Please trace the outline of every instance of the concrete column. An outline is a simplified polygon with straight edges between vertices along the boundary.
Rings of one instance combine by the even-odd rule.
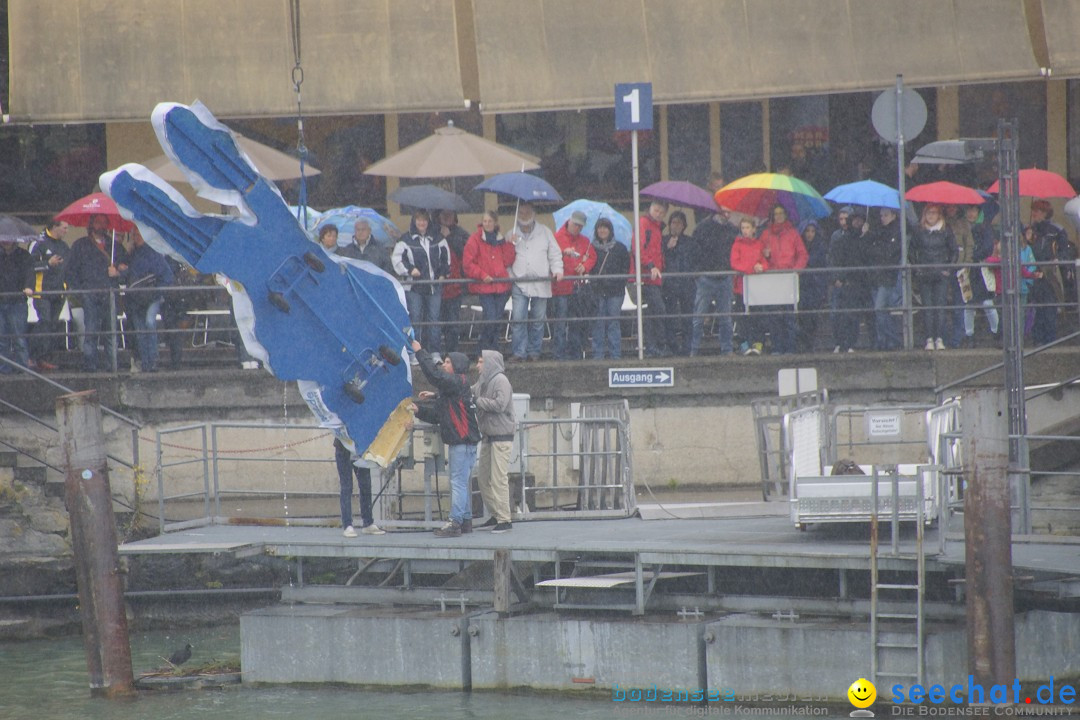
[[[962,433],[967,482],[964,498],[964,506],[967,624],[969,668],[975,682],[987,687],[996,684],[1008,684],[1016,677],[1012,567],[1011,556],[1011,519],[1008,477],[1008,416],[1006,410],[1006,392],[999,387],[965,393],[962,399]]]

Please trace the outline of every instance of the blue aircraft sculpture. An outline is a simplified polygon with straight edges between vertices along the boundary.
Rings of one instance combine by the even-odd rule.
[[[180,257],[201,272],[224,275],[232,295],[235,313],[247,350],[281,380],[297,380],[302,395],[322,425],[331,428],[362,456],[395,416],[399,435],[412,389],[409,362],[401,362],[411,331],[402,288],[397,280],[371,264],[328,254],[305,234],[274,185],[262,176],[235,143],[232,133],[203,106],[162,103],[156,107],[151,120],[164,151],[186,174],[201,196],[238,208],[239,216],[204,215],[193,208],[176,190],[141,165],[129,164],[101,176],[101,187],[140,228],[146,241],[161,251]],[[392,458],[378,452],[369,458],[385,465]]]

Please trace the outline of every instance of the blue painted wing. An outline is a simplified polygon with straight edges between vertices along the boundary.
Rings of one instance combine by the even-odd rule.
[[[155,111],[155,128],[167,153],[208,187],[235,200],[241,211],[241,217],[204,216],[193,209],[175,190],[141,166],[129,165],[101,176],[101,186],[141,228],[149,241],[162,241],[201,272],[225,274],[241,292],[233,297],[238,317],[254,317],[252,354],[265,359],[274,375],[284,380],[307,381],[308,387],[316,387],[325,407],[342,422],[357,448],[366,449],[398,404],[412,394],[410,365],[401,361],[410,325],[400,284],[390,276],[367,263],[341,262],[310,241],[273,185],[257,173],[236,146],[229,131],[202,112],[180,105],[168,105],[163,112]],[[332,424],[313,406],[322,421]]]

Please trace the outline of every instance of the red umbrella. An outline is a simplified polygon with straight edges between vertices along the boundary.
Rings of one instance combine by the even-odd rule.
[[[1018,192],[1020,196],[1043,198],[1073,198],[1078,194],[1067,180],[1060,175],[1050,171],[1033,168],[1019,170]],[[999,189],[999,182],[995,181],[987,191],[991,193],[997,193]]]
[[[981,205],[985,200],[976,190],[960,185],[946,181],[939,181],[915,186],[908,190],[905,195],[906,200],[921,202],[927,202],[948,205]]]
[[[118,208],[112,199],[103,193],[99,192],[84,197],[74,202],[59,213],[55,218],[74,226],[87,227],[92,215],[103,215],[109,220],[109,229],[119,232],[128,232],[134,229],[134,223],[122,217]]]

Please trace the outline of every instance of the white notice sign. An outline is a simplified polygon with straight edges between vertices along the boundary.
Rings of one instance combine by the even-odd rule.
[[[898,412],[891,412],[887,413],[871,413],[867,415],[867,436],[870,441],[890,441],[900,437],[902,429],[902,415]]]

